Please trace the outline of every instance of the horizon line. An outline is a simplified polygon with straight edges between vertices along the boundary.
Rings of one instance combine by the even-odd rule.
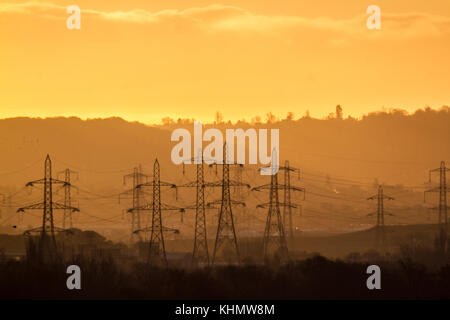
[[[22,115],[3,117],[0,120],[29,119],[39,120],[56,119],[67,119],[74,118],[83,121],[119,119],[129,123],[137,123],[149,126],[155,126],[176,125],[178,121],[191,123],[189,122],[199,121],[204,124],[235,124],[239,123],[258,124],[267,124],[279,122],[287,120],[296,121],[303,119],[324,120],[331,120],[335,119],[346,120],[353,120],[360,121],[371,115],[383,113],[388,114],[400,113],[406,116],[411,116],[419,112],[433,111],[437,112],[450,109],[449,105],[443,105],[439,107],[433,107],[427,106],[410,111],[402,108],[395,107],[387,108],[383,107],[380,109],[372,111],[356,116],[349,114],[341,118],[337,118],[336,113],[331,112],[328,116],[316,117],[309,115],[309,109],[305,110],[303,115],[295,117],[295,112],[289,111],[284,117],[280,117],[271,112],[265,114],[264,116],[256,115],[249,120],[245,118],[239,119],[225,119],[220,111],[215,111],[216,115],[218,113],[223,117],[218,123],[214,118],[213,120],[203,121],[195,117],[187,117],[170,115],[160,118],[159,122],[153,121],[149,122],[145,122],[141,120],[137,120],[121,115],[90,116],[70,115],[39,116],[27,115]],[[268,118],[269,114],[273,117],[270,122]],[[291,118],[288,117],[291,113]]]

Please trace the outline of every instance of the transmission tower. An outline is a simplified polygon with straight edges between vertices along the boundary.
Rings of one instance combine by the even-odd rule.
[[[74,212],[79,210],[78,208],[66,206],[53,201],[52,188],[54,184],[58,184],[67,185],[67,182],[55,179],[52,178],[52,167],[49,155],[46,156],[44,170],[44,178],[42,179],[32,181],[27,183],[26,186],[33,186],[36,184],[44,184],[43,198],[43,202],[38,203],[19,208],[16,212],[23,212],[26,210],[43,210],[42,225],[41,227],[36,228],[25,231],[24,235],[30,236],[34,234],[39,234],[39,243],[38,247],[40,258],[51,258],[55,257],[57,250],[55,235],[56,232],[65,231],[62,229],[54,226],[53,210],[58,209],[68,209]]]
[[[266,260],[274,253],[278,254],[283,258],[288,258],[288,254],[286,238],[286,218],[290,219],[288,229],[290,238],[292,243],[293,237],[292,208],[300,208],[300,205],[291,202],[291,191],[303,192],[303,201],[305,198],[306,190],[300,187],[292,186],[290,182],[290,173],[293,172],[300,174],[300,170],[290,166],[288,161],[285,161],[285,166],[279,166],[278,169],[284,171],[284,184],[278,184],[278,172],[271,176],[271,182],[272,183],[253,188],[252,191],[260,191],[266,189],[270,190],[268,203],[260,204],[256,208],[268,208],[265,231],[263,240],[264,256]],[[284,202],[280,202],[278,190],[284,190]],[[283,206],[283,219],[281,219],[280,206]]]
[[[149,248],[149,252],[147,252],[147,258],[149,263],[153,264],[157,264],[161,262],[165,265],[167,265],[167,261],[166,257],[164,241],[163,237],[161,236],[161,241],[158,246],[157,241],[153,241],[153,244],[151,244],[152,235],[155,228],[155,234],[167,232],[171,232],[177,234],[181,232],[177,229],[163,226],[162,225],[160,229],[157,225],[153,228],[153,223],[149,226],[148,219],[145,227],[138,229],[133,232],[141,241],[147,241],[148,237],[147,235],[150,233]],[[142,212],[147,211],[152,211],[152,217],[156,215],[153,214],[154,210],[154,203],[153,201],[142,206],[135,208],[131,208],[127,210],[131,214],[134,210],[138,210]],[[160,204],[160,211],[177,211],[184,212],[184,208],[177,207],[161,203]],[[144,234],[144,238],[142,238],[141,234]],[[150,253],[150,248],[154,249]]]
[[[301,208],[301,205],[297,204],[291,202],[291,190],[295,190],[295,188],[291,186],[291,172],[297,172],[299,180],[300,178],[300,169],[293,167],[291,167],[287,159],[284,166],[279,167],[279,170],[284,170],[284,188],[282,187],[284,192],[283,219],[283,226],[285,226],[285,231],[286,231],[291,244],[292,246],[294,243],[294,230],[292,212],[292,208]],[[305,189],[299,189],[305,194]]]
[[[376,242],[378,246],[381,246],[382,251],[385,251],[386,247],[385,229],[384,218],[385,215],[393,216],[392,214],[385,212],[384,207],[384,199],[390,200],[394,200],[394,198],[386,195],[383,192],[383,187],[379,184],[377,194],[366,199],[369,200],[377,200],[377,213],[376,211],[377,216],[376,231],[375,229],[376,235]],[[376,213],[371,213],[366,216],[372,216]]]
[[[232,200],[230,193],[230,187],[243,186],[250,188],[250,185],[232,180],[230,180],[230,165],[227,161],[227,148],[226,143],[223,146],[223,159],[221,164],[222,166],[222,180],[217,182],[205,183],[205,187],[222,187],[222,200],[214,201],[208,204],[210,207],[220,203],[220,209],[215,243],[214,248],[212,264],[214,264],[219,255],[219,251],[222,251],[226,255],[230,256],[234,255],[235,261],[240,262],[240,258],[232,210],[232,205],[245,205],[243,202]]]
[[[131,178],[133,185],[132,189],[126,191],[121,194],[132,194],[132,208],[127,210],[131,215],[131,226],[130,241],[132,244],[135,240],[138,241],[142,241],[141,234],[135,231],[142,229],[141,224],[141,212],[140,208],[143,197],[143,193],[141,188],[138,188],[138,186],[148,181],[149,175],[142,173],[141,165],[134,168],[132,173],[123,176],[123,184],[126,185],[127,180]],[[119,196],[119,202],[120,200],[120,195]]]
[[[439,248],[443,251],[448,250],[448,231],[447,198],[447,192],[448,192],[446,184],[446,172],[450,170],[449,168],[446,168],[445,162],[441,161],[440,167],[429,171],[429,180],[431,183],[431,173],[435,172],[439,172],[440,178],[440,183],[439,187],[435,188],[425,191],[424,196],[424,201],[426,200],[425,197],[426,193],[431,192],[439,192],[439,206],[434,208],[439,210],[438,222],[439,228],[439,235],[438,240]]]
[[[278,190],[292,190],[305,193],[305,189],[289,185],[278,183],[278,172],[271,176],[271,183],[259,186],[252,189],[252,191],[259,191],[269,189],[269,202],[257,205],[257,208],[268,208],[268,212],[266,220],[266,224],[264,234],[263,241],[264,259],[267,261],[274,255],[281,259],[285,260],[289,258],[285,232],[285,228],[281,217],[280,206],[288,206],[292,208],[297,208],[297,204],[281,202],[279,200],[279,194]],[[278,168],[290,172],[290,167],[286,166],[284,167],[280,167]],[[288,200],[290,201],[290,196]]]
[[[148,228],[137,230],[137,232],[150,230],[151,233],[149,247],[148,262],[152,264],[161,262],[165,265],[167,265],[167,260],[165,248],[163,232],[169,230],[163,226],[161,211],[164,210],[178,210],[182,211],[183,209],[161,203],[161,187],[177,188],[175,184],[160,181],[160,168],[158,160],[156,159],[154,164],[153,181],[137,185],[136,188],[139,189],[143,187],[153,187],[152,202],[144,206],[130,209],[131,211],[138,210],[152,210],[152,222],[150,228]]]
[[[66,230],[66,220],[68,224],[70,229],[73,228],[72,211],[70,208],[72,206],[71,193],[71,189],[75,186],[71,185],[71,174],[75,174],[78,179],[78,173],[67,168],[63,171],[58,173],[58,179],[60,174],[64,174],[64,180],[65,184],[63,185],[64,191],[64,204],[65,208],[63,213],[62,228]]]
[[[191,159],[196,165],[196,180],[184,184],[177,187],[191,187],[196,188],[196,201],[195,205],[183,207],[187,210],[192,209],[196,210],[195,219],[194,242],[192,258],[194,263],[202,263],[208,266],[210,262],[207,240],[206,210],[207,209],[205,201],[205,192],[204,169],[204,160],[200,149],[196,158]],[[183,175],[184,173],[184,166],[185,162],[183,162]]]

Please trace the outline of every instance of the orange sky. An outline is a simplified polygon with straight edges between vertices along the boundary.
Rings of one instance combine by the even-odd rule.
[[[27,116],[78,116],[83,118],[118,116],[147,123],[158,122],[165,116],[194,118],[206,121],[212,120],[216,111],[221,111],[227,120],[250,119],[257,114],[263,116],[270,111],[283,118],[290,110],[299,118],[308,108],[312,116],[323,117],[334,111],[335,104],[341,104],[346,115],[358,116],[382,108],[400,107],[410,111],[426,106],[439,107],[450,102],[450,0],[386,0],[374,1],[356,0],[338,1],[332,0],[310,1],[296,0],[259,1],[253,0],[203,1],[181,0],[150,1],[146,0],[113,1],[109,0],[32,1],[2,0],[0,4],[0,117]],[[382,27],[379,31],[366,29],[366,7],[372,3],[381,7]],[[73,4],[80,6],[82,11],[81,30],[67,30],[65,7]]]

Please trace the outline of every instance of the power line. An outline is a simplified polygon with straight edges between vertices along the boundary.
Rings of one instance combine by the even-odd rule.
[[[11,171],[7,172],[0,173],[0,176],[11,175],[15,174],[20,173],[29,169],[33,167],[42,161],[42,158],[39,159],[27,166],[21,169]]]
[[[26,186],[32,186],[36,184],[44,184],[44,193],[42,202],[19,208],[16,212],[23,212],[26,210],[38,209],[43,210],[43,219],[42,226],[25,231],[25,235],[31,235],[35,233],[39,234],[39,239],[37,257],[39,260],[48,259],[52,260],[56,258],[57,253],[57,249],[55,237],[56,232],[65,231],[54,226],[53,211],[55,209],[67,209],[75,211],[79,211],[78,208],[70,207],[65,206],[53,201],[53,192],[52,188],[54,184],[62,184],[66,186],[67,182],[55,179],[52,178],[52,163],[49,155],[46,156],[44,168],[44,178],[42,179],[32,181],[27,183]]]
[[[366,200],[372,200],[377,199],[377,212],[376,235],[376,240],[378,245],[381,245],[383,252],[386,248],[385,247],[386,244],[385,233],[384,225],[385,227],[384,220],[385,213],[384,206],[384,200],[395,200],[392,197],[385,195],[383,191],[383,187],[379,184],[377,195],[373,195]],[[369,217],[373,214],[368,214]]]

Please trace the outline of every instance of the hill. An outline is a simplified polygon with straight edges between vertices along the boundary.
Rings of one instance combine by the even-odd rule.
[[[389,224],[434,223],[436,217],[427,213],[423,203],[423,190],[430,187],[422,183],[428,178],[428,170],[439,166],[440,160],[450,159],[450,150],[447,146],[450,135],[450,112],[447,106],[440,110],[424,109],[410,115],[398,110],[369,114],[361,119],[347,118],[312,119],[306,116],[296,120],[291,117],[283,120],[272,120],[268,123],[248,122],[207,124],[205,128],[213,126],[223,130],[227,128],[280,128],[280,160],[289,159],[291,165],[301,168],[300,178],[292,177],[292,183],[307,188],[306,202],[301,195],[293,194],[293,201],[302,202],[304,215],[294,214],[294,225],[303,230],[339,231],[366,228],[373,224],[373,218],[364,218],[375,206],[364,199],[375,193],[374,185],[384,183],[388,195],[402,194],[393,202],[396,215]],[[16,208],[42,200],[42,191],[38,187],[32,191],[23,187],[27,181],[43,178],[43,159],[48,152],[53,160],[53,176],[58,178],[58,172],[69,167],[80,175],[72,177],[72,183],[78,187],[78,193],[73,194],[74,204],[83,209],[73,217],[75,226],[84,229],[93,229],[116,241],[123,241],[129,238],[129,216],[123,212],[132,205],[129,196],[123,196],[119,205],[117,195],[131,187],[131,180],[125,186],[122,178],[140,164],[145,173],[152,174],[155,156],[160,160],[162,180],[180,184],[194,179],[194,169],[188,165],[185,173],[170,161],[170,152],[173,144],[170,140],[171,131],[178,127],[192,129],[192,120],[165,121],[162,125],[154,126],[128,122],[118,118],[83,120],[76,118],[53,118],[43,119],[16,118],[0,120],[0,151],[4,156],[0,158],[0,193],[12,196],[12,201],[1,203],[0,226],[20,225],[21,230],[40,224],[40,213],[27,213],[22,217],[15,214]],[[254,209],[257,203],[267,202],[267,194],[242,191],[247,204],[246,210],[236,209],[239,233],[244,237],[249,232],[261,233],[264,228],[266,211]],[[192,238],[193,212],[186,212],[183,225],[178,212],[168,212],[164,214],[166,226],[181,228],[182,237]],[[162,201],[180,206],[193,204],[194,190],[182,189],[177,195],[171,190],[163,190]],[[268,183],[267,178],[259,176],[254,169],[244,171],[243,180],[253,186]],[[215,231],[217,213],[211,212],[208,219],[211,236]],[[218,180],[221,172],[216,174],[212,168],[206,168],[207,180]],[[220,190],[208,190],[207,202],[220,198]],[[55,189],[55,200],[62,202],[64,194],[61,189]],[[61,225],[61,213],[55,212],[56,225]],[[144,226],[149,217],[142,216]],[[149,189],[144,203],[152,193]],[[437,199],[430,198],[431,204]]]

